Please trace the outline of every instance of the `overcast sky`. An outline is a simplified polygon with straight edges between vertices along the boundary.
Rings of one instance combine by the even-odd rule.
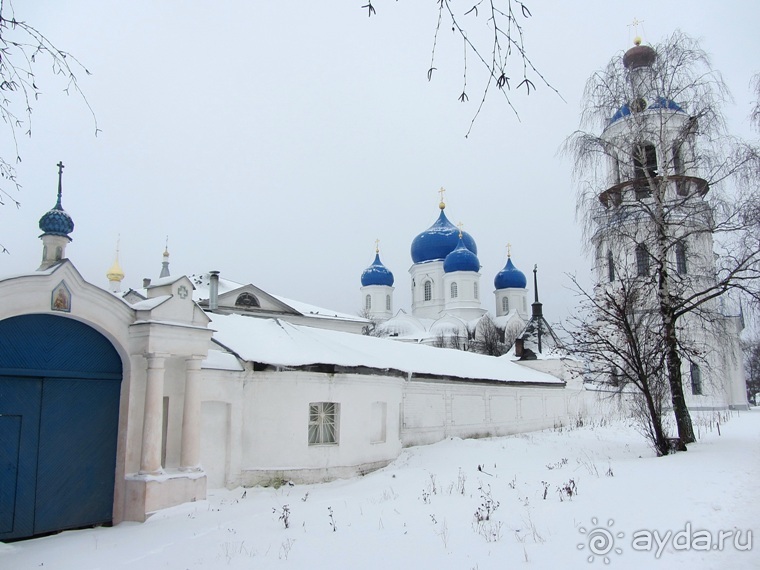
[[[520,120],[496,94],[489,97],[468,139],[464,138],[483,91],[484,77],[470,56],[469,103],[457,101],[462,89],[462,44],[444,21],[433,82],[426,80],[437,13],[434,2],[376,0],[377,16],[368,19],[363,2],[157,1],[16,1],[17,14],[85,63],[93,75],[79,77],[102,131],[96,138],[90,112],[40,65],[37,82],[45,94],[34,106],[33,138],[20,140],[21,209],[0,207],[0,240],[12,253],[0,256],[1,275],[34,271],[41,257],[38,220],[55,202],[58,160],[65,162],[63,206],[77,224],[66,252],[87,280],[103,286],[121,234],[120,258],[126,277],[122,288],[139,287],[143,277],[158,278],[167,234],[173,275],[219,269],[223,277],[256,285],[272,293],[353,314],[360,310],[359,275],[373,260],[375,238],[380,238],[381,259],[396,276],[395,308],[410,307],[410,241],[437,219],[438,188],[446,187],[447,214],[453,223],[461,222],[478,244],[485,307],[493,311],[493,278],[506,262],[506,243],[511,243],[514,264],[529,276],[534,263],[539,265],[541,299],[550,320],[565,316],[574,302],[566,273],[588,280],[590,262],[582,254],[570,160],[557,154],[562,141],[577,128],[585,78],[632,44],[634,18],[643,21],[638,33],[653,44],[679,28],[700,40],[734,93],[735,104],[726,109],[732,131],[749,137],[750,77],[760,70],[759,2],[735,2],[723,9],[714,0],[617,2],[527,0],[534,17],[525,22],[525,41],[529,56],[563,98],[537,82],[537,93],[511,92]],[[12,155],[5,132],[4,156]]]

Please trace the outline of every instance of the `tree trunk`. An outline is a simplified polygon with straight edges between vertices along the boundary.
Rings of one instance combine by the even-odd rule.
[[[672,237],[668,235],[664,212],[664,199],[668,181],[665,175],[658,185],[647,174],[647,178],[655,199],[654,210],[654,217],[657,253],[657,281],[659,309],[663,332],[666,354],[667,370],[672,402],[679,438],[684,446],[695,441],[692,423],[684,395],[681,371],[681,363],[676,328],[676,320],[673,313],[673,305],[670,292],[669,273],[667,264],[668,244]]]
[[[671,315],[667,314],[663,316],[665,331],[665,336],[668,377],[671,395],[671,399],[678,432],[678,437],[684,445],[695,441],[694,431],[683,391],[683,385],[681,371],[681,360],[678,351],[674,320]]]

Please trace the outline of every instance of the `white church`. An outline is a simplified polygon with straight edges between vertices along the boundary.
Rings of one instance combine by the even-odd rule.
[[[375,260],[361,275],[361,290],[364,315],[376,324],[373,333],[406,342],[413,342],[446,347],[467,349],[468,342],[477,336],[479,322],[487,312],[481,305],[481,265],[477,255],[477,246],[473,236],[450,223],[445,213],[445,203],[441,195],[439,217],[430,227],[416,236],[411,243],[412,265],[410,269],[412,306],[410,314],[401,309],[394,313],[393,288],[395,280],[392,272],[382,263],[377,248]],[[493,320],[502,333],[510,328],[522,331],[529,318],[527,298],[527,280],[525,274],[514,266],[510,255],[505,266],[494,278],[496,314]]]
[[[472,335],[482,314],[479,265],[474,238],[449,223],[442,202],[438,220],[412,241],[412,314],[393,311],[393,276],[377,257],[362,277],[362,306],[390,338],[362,334],[370,321],[273,295],[250,283],[237,283],[213,270],[194,275],[170,276],[167,251],[160,277],[145,281],[141,290],[120,291],[124,273],[117,262],[108,270],[108,287],[86,282],[76,268],[77,251],[67,251],[75,224],[62,205],[62,168],[59,163],[57,204],[41,217],[42,263],[25,274],[0,279],[0,540],[18,539],[70,528],[144,520],[159,509],[204,498],[211,488],[323,481],[362,474],[389,464],[405,446],[428,444],[447,438],[496,436],[543,429],[566,423],[596,411],[597,393],[583,386],[583,364],[569,357],[522,359],[513,352],[497,357],[429,346],[438,335]],[[537,330],[540,345],[542,316],[537,293],[528,315],[526,279],[508,258],[505,268],[494,277],[497,320],[527,323],[524,337]],[[734,374],[721,387],[688,401],[722,408],[747,405]]]

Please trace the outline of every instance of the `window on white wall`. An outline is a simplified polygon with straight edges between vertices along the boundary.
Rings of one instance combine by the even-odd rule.
[[[702,388],[701,371],[699,366],[694,363],[690,363],[690,367],[691,385],[693,395],[702,395]]]
[[[432,300],[432,282],[430,281],[425,281],[424,286],[424,301],[428,301]]]
[[[450,288],[450,295],[452,299],[458,297],[458,286],[456,282],[452,282]]]
[[[615,281],[615,275],[614,258],[612,250],[608,250],[607,255],[607,261],[608,279],[611,283]]]
[[[682,241],[678,241],[675,246],[676,268],[678,273],[682,275],[687,274],[687,260],[686,249],[685,245]]]
[[[365,308],[366,310],[370,310],[371,308],[371,297],[368,293],[365,298]]]
[[[318,402],[309,404],[309,414],[308,441],[309,445],[319,445],[338,444],[339,411],[341,404],[332,402]]]
[[[479,299],[479,286],[478,282],[475,282],[474,285],[474,297],[475,299]]]
[[[371,443],[384,443],[386,439],[387,406],[387,402],[373,402],[371,412],[371,430],[370,439]]]
[[[503,297],[505,298],[502,298],[502,312],[505,313],[505,314],[509,312],[509,301],[507,297]]]
[[[391,311],[391,297],[390,295],[386,295],[386,309],[387,311]]]
[[[650,261],[650,256],[647,248],[644,244],[640,244],[636,246],[635,252],[637,275],[641,277],[649,275]]]

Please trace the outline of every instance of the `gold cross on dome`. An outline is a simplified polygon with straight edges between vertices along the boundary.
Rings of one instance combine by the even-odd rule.
[[[457,225],[457,226],[459,229],[459,237],[462,238],[463,234],[463,229],[462,231],[463,225],[463,223],[460,221]]]
[[[629,28],[632,27],[634,28],[634,42],[636,45],[640,45],[641,39],[639,36],[638,29],[639,25],[643,24],[644,21],[639,20],[634,17],[633,21],[628,26]]]
[[[379,238],[375,240],[375,243],[376,253],[379,253],[379,245],[380,241]]]
[[[508,256],[509,257],[511,257],[511,243],[507,243],[506,248],[507,246]]]

